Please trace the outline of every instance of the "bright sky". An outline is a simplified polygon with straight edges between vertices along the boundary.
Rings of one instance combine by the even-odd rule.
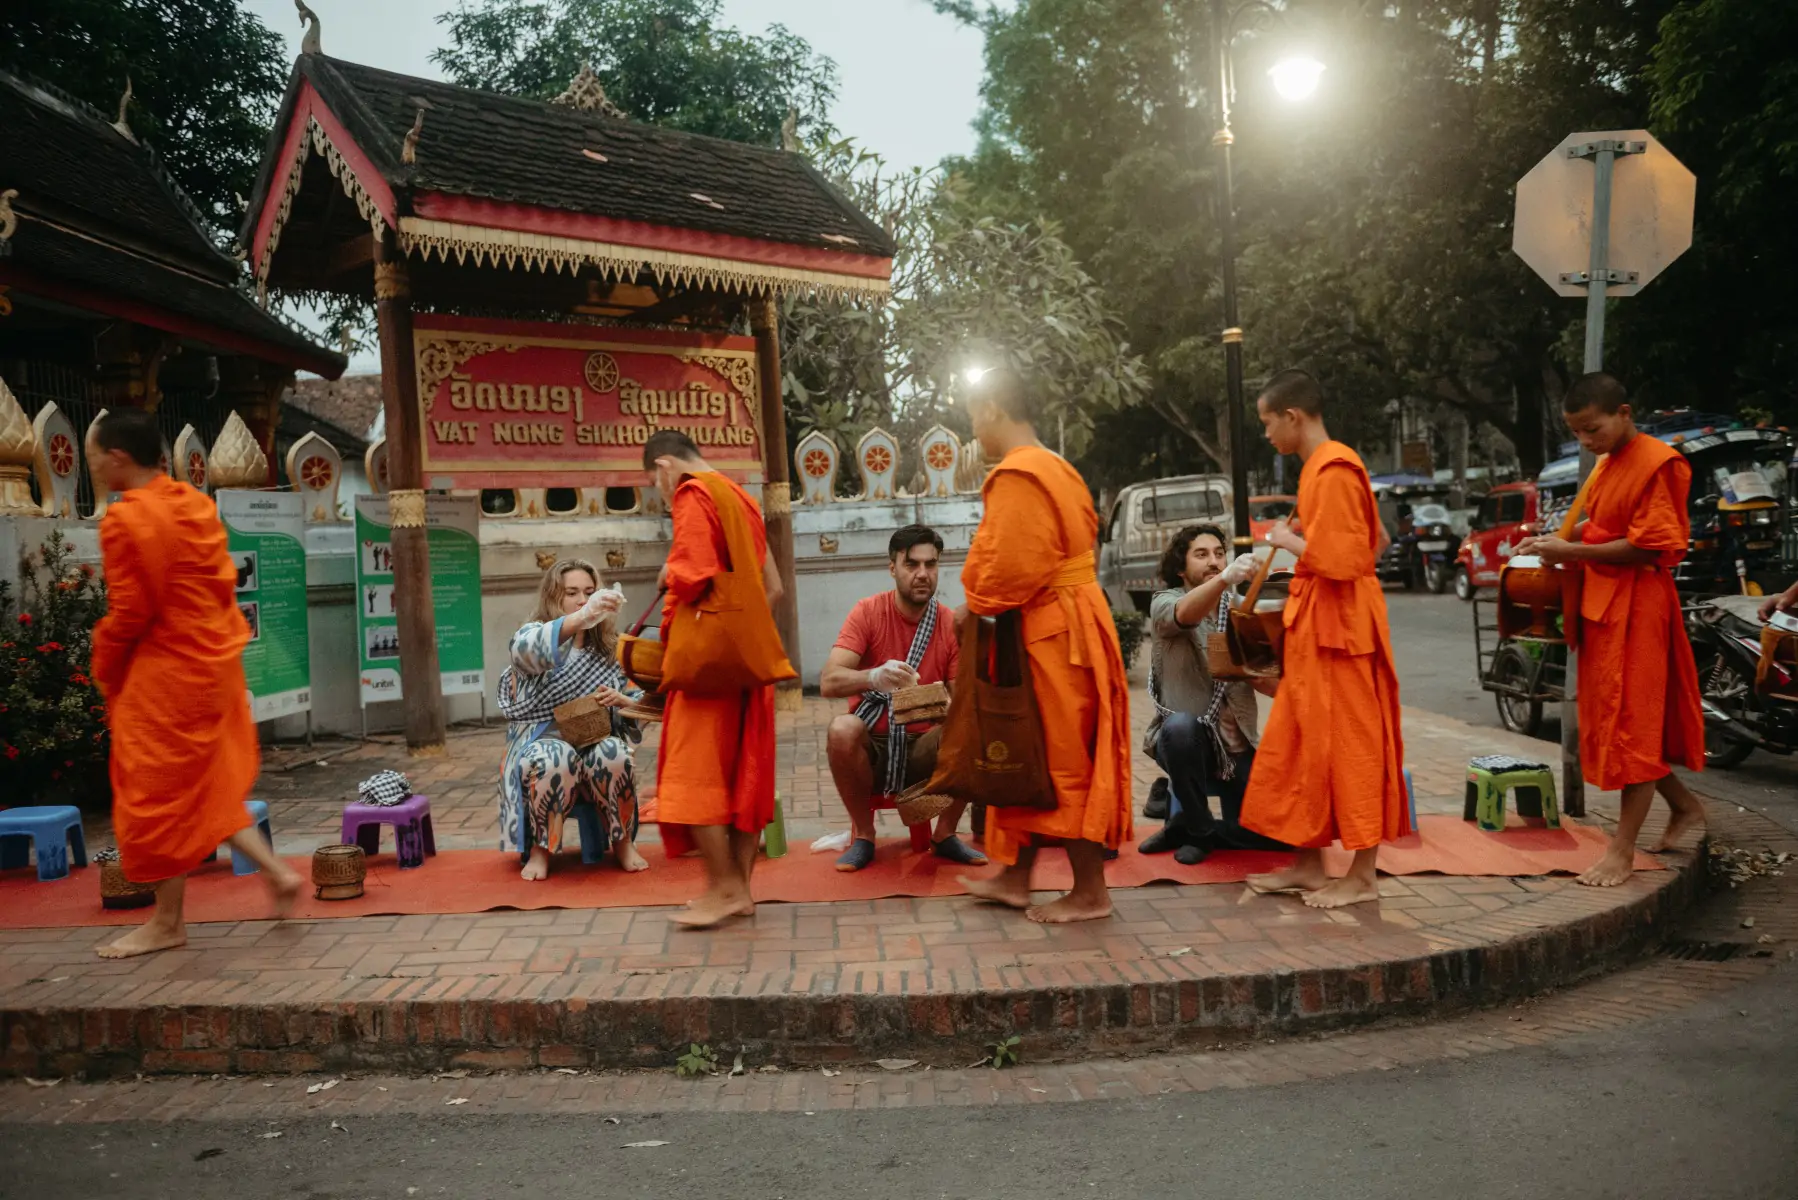
[[[981,35],[938,13],[925,0],[723,0],[723,23],[758,34],[772,24],[784,25],[838,65],[838,94],[833,119],[840,130],[900,167],[932,166],[947,156],[972,151],[983,63]],[[440,44],[443,31],[434,18],[455,6],[456,0],[307,0],[320,19],[323,50],[332,56],[406,74],[442,78],[429,56]],[[303,28],[291,0],[239,0],[288,41],[288,53],[297,55]],[[369,350],[351,359],[350,373],[378,372],[378,356]]]
[[[981,35],[934,11],[927,0],[723,0],[723,23],[758,34],[771,24],[783,24],[837,64],[840,79],[834,120],[842,131],[900,166],[931,166],[946,156],[971,150],[983,60]],[[307,0],[321,20],[323,49],[332,56],[404,73],[441,78],[428,56],[439,46],[442,33],[434,18],[455,6],[456,0]],[[302,29],[291,0],[242,0],[243,5],[288,40],[290,52],[297,53]]]

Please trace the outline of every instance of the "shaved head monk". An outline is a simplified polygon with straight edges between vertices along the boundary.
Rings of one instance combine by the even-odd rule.
[[[974,432],[986,457],[999,462],[983,484],[983,515],[962,572],[967,612],[981,618],[1020,609],[1035,699],[1042,715],[1047,764],[1058,806],[1052,810],[988,808],[986,852],[1005,867],[993,877],[962,879],[972,895],[1021,909],[1035,922],[1061,923],[1106,917],[1113,911],[1103,871],[1105,855],[1131,836],[1131,751],[1126,677],[1116,631],[1095,574],[1094,553],[1098,524],[1087,485],[1070,464],[1039,444],[1029,392],[1015,371],[999,367],[971,381],[968,402]],[[1047,843],[1064,846],[1074,872],[1074,889],[1051,903],[1032,907],[1030,880],[1038,849]]]
[[[1276,523],[1266,540],[1299,558],[1284,613],[1283,672],[1243,802],[1242,827],[1301,849],[1292,867],[1248,879],[1259,891],[1299,891],[1310,907],[1330,908],[1378,900],[1377,847],[1411,833],[1404,780],[1398,692],[1383,592],[1375,573],[1382,529],[1364,465],[1354,450],[1330,438],[1323,419],[1324,390],[1310,374],[1290,369],[1274,376],[1256,402],[1268,441],[1282,454],[1296,454],[1302,459],[1296,518]],[[1355,855],[1347,876],[1332,880],[1326,873],[1322,851],[1337,840]]]
[[[1669,826],[1651,850],[1661,853],[1706,823],[1702,802],[1669,770],[1672,763],[1703,769],[1704,733],[1699,683],[1671,570],[1688,551],[1690,466],[1677,450],[1636,430],[1625,387],[1609,374],[1592,373],[1575,382],[1563,399],[1565,421],[1585,449],[1600,457],[1585,488],[1584,518],[1571,542],[1552,536],[1530,538],[1516,552],[1575,566],[1583,572],[1578,630],[1578,716],[1582,776],[1594,788],[1622,791],[1620,818],[1607,853],[1578,880],[1590,886],[1615,886],[1632,874],[1637,840],[1657,790],[1671,807]]]
[[[109,609],[92,634],[92,669],[107,705],[114,829],[124,873],[131,882],[156,884],[154,913],[145,925],[99,950],[102,958],[130,957],[185,945],[185,876],[227,842],[256,863],[274,896],[278,916],[296,900],[302,882],[252,826],[246,803],[259,770],[259,748],[240,657],[251,635],[235,600],[236,571],[213,500],[160,470],[162,443],[155,419],[142,409],[112,411],[88,427],[86,452],[97,491],[122,494],[101,521],[100,538]]]
[[[792,678],[770,610],[782,590],[768,553],[761,510],[743,489],[709,466],[690,437],[676,430],[660,430],[645,443],[643,462],[673,515],[673,543],[657,584],[666,591],[663,626],[665,671],[681,636],[696,634],[706,622],[772,666],[767,683],[718,693],[696,678],[690,687],[664,680],[664,728],[657,760],[657,807],[664,849],[671,858],[698,848],[707,872],[707,891],[672,919],[678,924],[699,929],[755,912],[749,886],[762,829],[774,818],[775,678]],[[735,567],[758,585],[734,592],[732,602],[701,611]]]

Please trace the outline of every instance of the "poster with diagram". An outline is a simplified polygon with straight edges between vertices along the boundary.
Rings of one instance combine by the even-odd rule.
[[[434,620],[443,695],[478,693],[484,689],[479,510],[476,496],[426,495],[426,526],[431,568]],[[356,496],[356,562],[354,598],[357,608],[356,636],[360,665],[360,701],[364,705],[401,699],[400,652],[393,570],[389,500],[383,495]]]
[[[251,632],[242,659],[254,719],[260,722],[311,710],[309,643],[303,510],[298,494],[259,490],[225,489],[217,494],[217,507],[228,537],[228,550],[236,570],[235,591],[238,606]]]

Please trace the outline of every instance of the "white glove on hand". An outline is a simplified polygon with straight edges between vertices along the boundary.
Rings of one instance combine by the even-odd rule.
[[[623,593],[610,589],[598,590],[586,600],[579,613],[584,626],[589,628],[600,624],[606,617],[616,614],[623,605]]]
[[[913,686],[917,683],[917,672],[907,663],[901,660],[891,660],[869,671],[869,683],[873,690],[890,693],[901,688]]]
[[[1245,582],[1252,578],[1258,569],[1258,564],[1254,553],[1244,553],[1235,558],[1223,571],[1221,577],[1227,585],[1234,586]]]

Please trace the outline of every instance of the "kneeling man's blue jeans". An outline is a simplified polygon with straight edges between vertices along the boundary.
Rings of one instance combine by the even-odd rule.
[[[1196,839],[1220,848],[1257,849],[1285,849],[1282,843],[1242,829],[1240,822],[1242,803],[1254,759],[1253,747],[1235,756],[1233,778],[1219,779],[1211,760],[1214,753],[1213,743],[1194,713],[1174,713],[1164,718],[1157,739],[1155,759],[1168,776],[1170,784],[1169,821]],[[1207,797],[1214,790],[1220,798],[1221,820],[1213,817]]]

